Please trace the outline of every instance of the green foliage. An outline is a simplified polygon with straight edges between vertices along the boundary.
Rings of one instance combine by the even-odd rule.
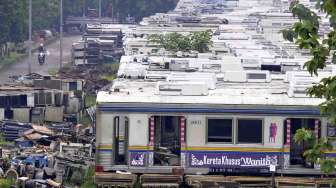
[[[90,107],[95,105],[96,103],[96,95],[92,95],[88,94],[85,96],[85,107]]]
[[[329,174],[335,171],[334,167],[336,163],[335,163],[336,161],[333,159],[326,158],[325,152],[328,151],[332,150],[332,146],[329,139],[326,138],[316,139],[315,135],[313,131],[304,128],[297,130],[297,131],[294,137],[294,141],[298,143],[304,143],[307,149],[306,150],[303,154],[307,161],[311,162],[315,162],[321,165],[321,169],[326,173]],[[333,166],[327,166],[331,164],[335,164]]]
[[[13,185],[15,185],[15,181],[14,180],[6,179],[0,179],[0,188],[9,188]]]
[[[95,172],[93,167],[90,167],[86,172],[84,178],[83,183],[81,187],[82,188],[94,188],[97,186],[94,183],[94,178]]]
[[[148,39],[150,43],[153,43],[158,44],[166,50],[175,52],[180,51],[186,52],[187,51],[194,50],[203,53],[209,50],[209,46],[213,45],[211,39],[212,35],[212,31],[210,30],[206,30],[208,31],[193,32],[187,35],[183,35],[175,32],[173,33],[163,35],[161,34],[154,34],[149,36]]]
[[[56,68],[52,68],[48,69],[48,74],[52,76],[56,76],[58,72],[58,69]]]
[[[8,53],[6,43],[10,42],[18,44],[28,39],[28,0],[0,0],[0,49],[6,48],[5,54],[0,50],[0,57],[1,57]],[[137,21],[141,20],[144,16],[148,16],[158,12],[165,12],[174,8],[177,4],[177,0],[102,0],[102,12],[103,16],[112,17],[110,16],[116,17],[123,22],[128,15],[135,17]],[[44,29],[58,30],[59,22],[59,0],[32,0],[32,22],[33,31],[37,31]],[[85,10],[84,5],[88,8],[98,8],[98,1],[80,0],[64,0],[63,11],[65,20],[69,16],[81,16]]]
[[[305,68],[309,71],[311,75],[318,75],[318,71],[325,68],[328,59],[331,59],[331,63],[336,63],[336,14],[336,0],[317,0],[316,7],[321,11],[325,13],[330,22],[330,25],[334,28],[325,36],[318,35],[320,18],[313,11],[301,4],[300,4],[298,0],[292,2],[290,9],[294,16],[298,18],[299,21],[293,25],[293,27],[285,29],[282,32],[284,38],[290,41],[294,41],[300,48],[309,50],[312,57],[310,60],[305,63]],[[336,160],[332,158],[326,158],[326,152],[332,150],[331,142],[331,138],[326,138],[316,139],[310,130],[303,129],[296,131],[295,140],[297,142],[301,142],[308,143],[308,149],[303,153],[307,160],[320,164],[322,171],[328,174],[336,172],[335,166],[336,164]],[[327,78],[322,79],[319,84],[313,86],[306,91],[311,96],[326,99],[320,106],[322,113],[329,116],[332,123],[336,125],[336,76],[332,76]]]
[[[70,178],[69,183],[73,185],[80,185],[82,182],[83,174],[82,169],[76,169],[78,170],[73,170],[73,172]]]
[[[11,52],[13,53],[9,53],[11,54],[7,57],[1,58],[0,56],[0,69],[4,66],[11,64],[15,62],[19,59],[23,57],[24,56],[23,54],[19,54],[15,52]]]
[[[105,70],[103,74],[102,72],[100,78],[103,79],[107,80],[107,81],[111,82],[117,77],[116,73],[117,74],[119,67],[119,63],[117,63],[113,62],[115,63],[103,64],[102,68]]]
[[[298,143],[304,142],[308,142],[311,143],[315,142],[315,136],[313,132],[307,129],[303,128],[298,130],[297,131],[294,137],[294,141]]]
[[[59,0],[47,0],[49,1],[41,0],[33,0],[32,3],[32,14],[33,30],[38,31],[36,30],[47,29],[56,28],[59,24]]]
[[[12,144],[14,143],[5,140],[5,138],[1,132],[0,134],[0,146],[3,146]]]

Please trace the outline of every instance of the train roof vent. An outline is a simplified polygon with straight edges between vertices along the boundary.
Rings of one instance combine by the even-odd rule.
[[[319,82],[320,78],[316,78],[317,77],[313,78],[295,78],[291,80],[290,80],[289,84],[289,88],[287,93],[289,97],[297,97],[297,98],[301,97],[305,98],[307,97],[306,90],[315,84]]]
[[[221,66],[221,72],[230,71],[242,71],[243,69],[242,63],[241,62],[237,62],[235,63],[222,63]]]
[[[189,67],[189,61],[187,60],[182,60],[172,59],[169,64],[169,66],[170,70],[175,71],[184,71],[188,69]]]
[[[253,58],[245,58],[241,60],[242,64],[243,67],[246,68],[256,68],[254,69],[261,67],[261,63],[259,59]]]
[[[155,80],[153,81],[160,80],[166,80],[169,74],[169,72],[165,71],[146,71],[145,76],[145,80]]]
[[[285,82],[291,82],[293,80],[302,79],[300,80],[306,79],[306,80],[318,78],[320,79],[326,77],[332,76],[333,75],[332,72],[328,71],[324,71],[319,72],[318,77],[313,77],[308,73],[310,72],[304,71],[287,71],[286,74]]]
[[[176,73],[172,73],[167,77],[167,81],[170,82],[205,82],[208,87],[208,89],[215,89],[216,87],[217,80],[216,75],[215,73],[203,73],[199,72],[195,73],[188,73],[180,72],[182,73],[174,72]]]
[[[208,95],[208,87],[206,83],[204,82],[158,82],[157,84],[157,88],[159,95],[176,96],[203,96]]]
[[[247,82],[247,75],[245,71],[225,71],[224,74],[224,81],[229,82]]]
[[[127,86],[125,86],[127,85],[121,82],[115,82],[112,87],[112,89],[111,87],[112,91],[119,91],[123,89],[126,89]]]
[[[246,71],[246,75],[248,83],[249,82],[270,82],[271,80],[270,72],[268,71],[252,70],[250,71]]]

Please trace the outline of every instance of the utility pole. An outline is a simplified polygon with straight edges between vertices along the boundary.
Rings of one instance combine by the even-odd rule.
[[[60,68],[62,68],[63,52],[63,0],[60,0],[60,63],[59,61],[60,65],[59,64]]]
[[[83,18],[85,18],[86,4],[86,0],[83,0]]]
[[[32,56],[32,0],[29,0],[29,52],[28,73],[31,74],[31,70]]]
[[[101,18],[102,14],[102,0],[99,0],[99,18]]]

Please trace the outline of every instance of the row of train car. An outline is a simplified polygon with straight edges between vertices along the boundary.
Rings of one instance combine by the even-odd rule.
[[[290,98],[285,94],[275,94],[265,95],[264,90],[260,90],[255,96],[251,96],[248,92],[235,95],[228,93],[215,94],[207,96],[153,96],[145,91],[140,91],[143,83],[133,82],[140,87],[133,91],[129,89],[102,92],[99,93],[97,103],[97,126],[96,130],[97,148],[97,171],[105,171],[124,170],[143,173],[171,173],[173,168],[182,167],[185,173],[196,174],[206,174],[210,172],[269,172],[270,165],[274,165],[279,169],[289,169],[295,166],[305,167],[309,166],[303,155],[306,145],[294,142],[294,135],[298,129],[305,128],[312,130],[317,138],[334,135],[333,130],[329,125],[327,117],[321,115],[318,106],[320,99],[300,98]],[[326,153],[331,156],[336,154],[333,150]],[[319,167],[311,164],[310,167],[315,168]]]

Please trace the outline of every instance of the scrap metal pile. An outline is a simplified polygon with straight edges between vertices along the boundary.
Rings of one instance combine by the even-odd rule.
[[[109,24],[86,24],[85,32],[82,36],[83,40],[77,42],[73,44],[72,53],[73,60],[72,61],[75,65],[92,64],[90,65],[99,64],[103,62],[108,62],[119,61],[124,52],[123,47],[123,43],[122,39],[123,35],[122,30],[119,25]]]
[[[103,88],[107,85],[111,83],[100,75],[112,75],[117,73],[117,71],[102,65],[97,66],[99,65],[93,67],[83,66],[70,67],[64,68],[59,71],[59,77],[63,79],[81,79],[85,80],[85,85],[84,83],[83,89],[86,94],[94,94],[99,90]]]
[[[0,86],[0,120],[8,119],[15,120],[22,122],[31,122],[35,123],[52,122],[56,122],[60,123],[66,121],[77,123],[85,106],[84,100],[85,94],[83,91],[84,80],[76,79],[60,79],[46,76],[38,79],[25,79],[18,83],[11,85]]]
[[[75,125],[71,123],[54,123],[47,125],[37,125],[30,123],[22,123],[14,121],[5,120],[0,123],[0,128],[2,132],[2,139],[8,144],[2,144],[2,148],[0,164],[0,175],[7,178],[15,179],[17,183],[24,187],[37,187],[41,186],[52,187],[61,187],[66,182],[73,180],[75,175],[83,177],[87,170],[94,165],[94,136],[91,131],[87,130],[91,128],[79,124]],[[85,136],[88,139],[80,139]],[[74,143],[80,140],[80,143]]]

